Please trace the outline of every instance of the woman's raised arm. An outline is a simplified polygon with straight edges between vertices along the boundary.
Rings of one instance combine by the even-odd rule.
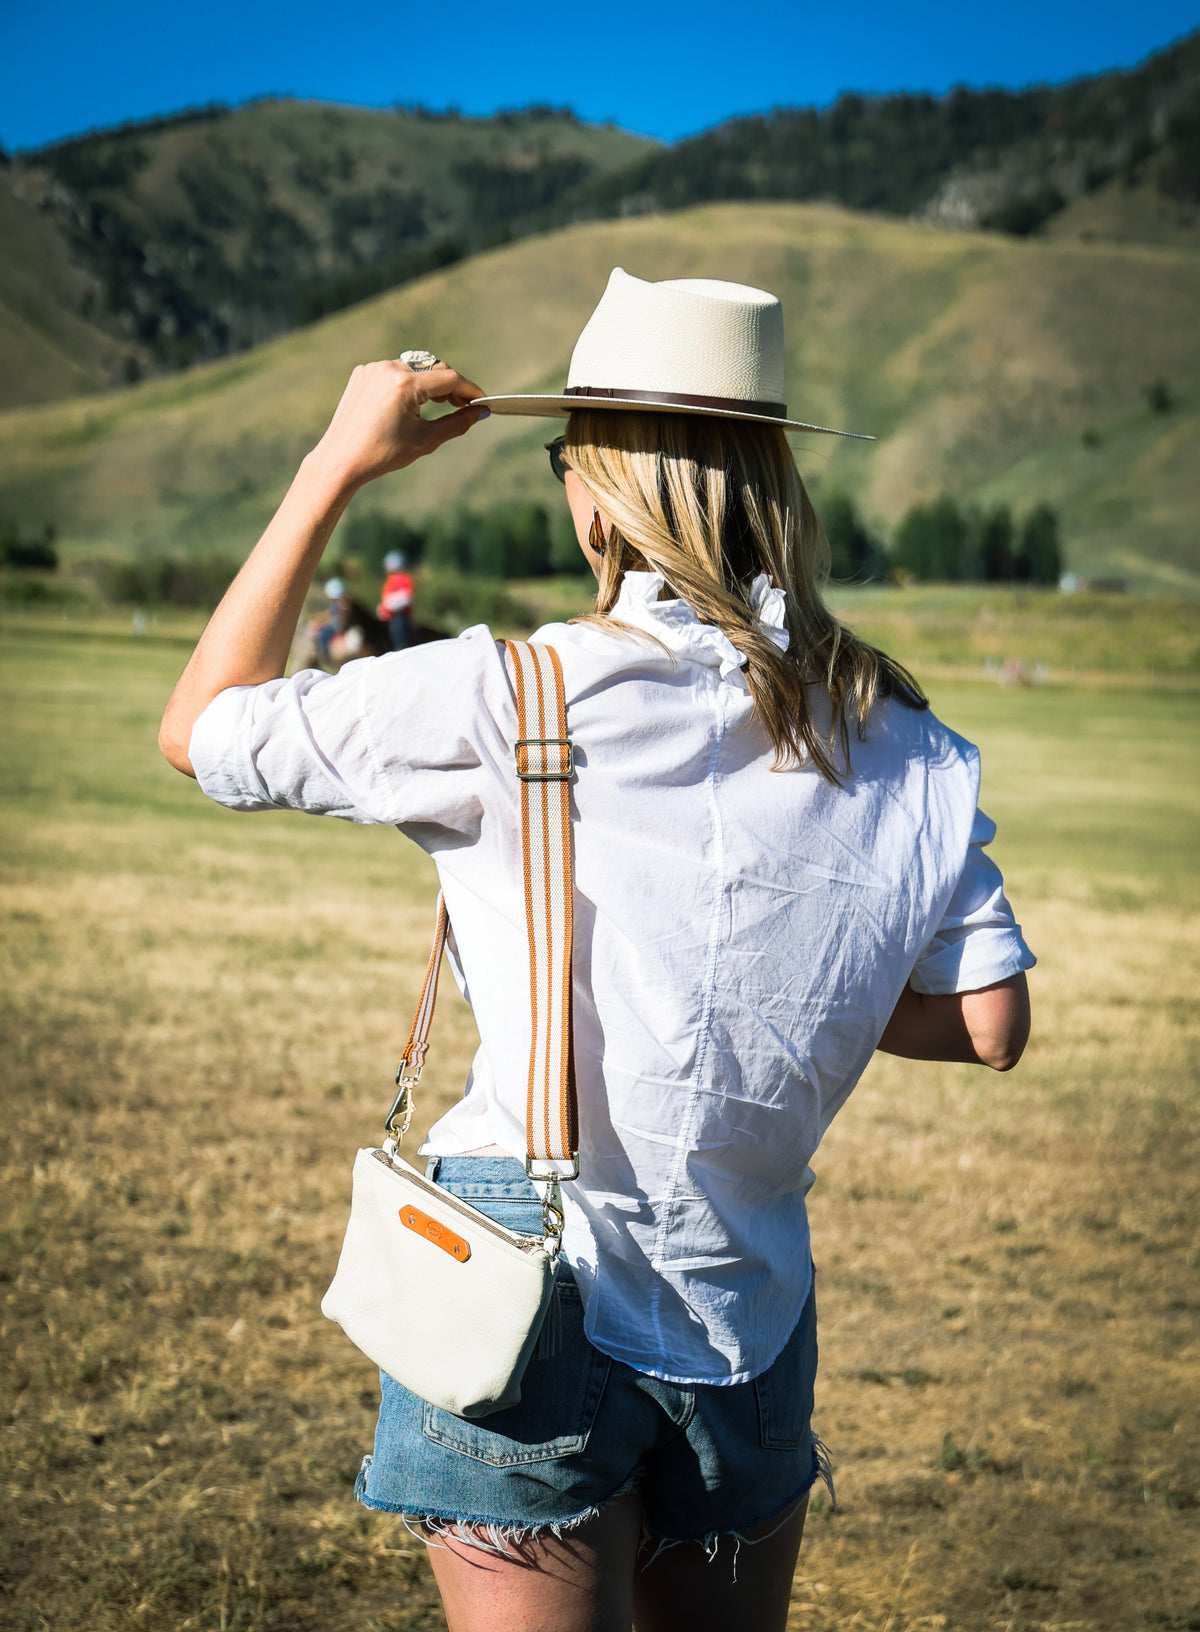
[[[408,465],[471,428],[486,411],[470,407],[482,389],[444,364],[417,373],[395,360],[356,367],[322,440],[305,460],[270,524],[214,613],[168,703],[159,732],[159,748],[176,770],[193,775],[188,750],[194,723],[214,697],[231,686],[251,685],[282,676],[303,603],[328,540],[355,491],[376,477]],[[428,401],[448,402],[460,411],[425,421],[420,408]]]
[[[908,1058],[980,1063],[999,1071],[1008,1071],[1020,1060],[1030,1032],[1030,1005],[1026,975],[1022,972],[980,990],[947,995],[924,995],[906,986],[877,1045],[881,1051]]]

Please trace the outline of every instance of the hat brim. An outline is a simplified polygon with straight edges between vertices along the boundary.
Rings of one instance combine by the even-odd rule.
[[[487,407],[492,413],[534,417],[566,417],[573,411],[598,409],[603,410],[617,409],[640,412],[664,412],[705,417],[714,417],[775,426],[788,430],[833,435],[854,439],[875,441],[873,436],[787,419],[716,408],[682,406],[676,403],[626,399],[571,396],[560,394],[532,394],[487,396],[473,400],[470,407]]]

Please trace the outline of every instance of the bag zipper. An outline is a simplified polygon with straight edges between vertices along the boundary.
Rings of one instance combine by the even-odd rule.
[[[498,1224],[445,1189],[426,1179],[411,1169],[401,1171],[396,1169],[384,1151],[376,1149],[370,1153],[400,1179],[413,1183],[462,1216],[525,1253],[533,1253],[539,1248],[545,1249],[545,1238],[511,1231]]]

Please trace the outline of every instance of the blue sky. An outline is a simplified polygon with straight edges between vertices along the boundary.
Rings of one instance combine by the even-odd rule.
[[[560,8],[501,0],[427,0],[421,7],[370,0],[338,6],[309,0],[195,0],[189,5],[148,0],[0,0],[0,142],[11,151],[95,127],[215,100],[237,102],[264,93],[286,93],[381,107],[408,101],[478,113],[543,101],[670,141],[732,115],[782,104],[827,104],[842,90],[945,89],[957,82],[1016,86],[1131,65],[1200,24],[1198,0],[1141,0],[1136,6],[1104,0],[1013,0],[1005,5],[971,0],[861,0],[858,4],[644,0],[597,0]]]

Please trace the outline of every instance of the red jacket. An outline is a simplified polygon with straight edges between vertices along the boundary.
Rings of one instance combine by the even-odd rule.
[[[414,586],[412,577],[404,570],[390,575],[385,582],[376,614],[385,621],[402,612],[411,610],[414,598]]]

